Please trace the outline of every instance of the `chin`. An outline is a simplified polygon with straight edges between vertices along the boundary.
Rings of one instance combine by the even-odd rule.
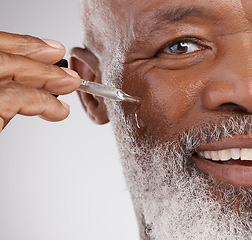
[[[170,142],[160,143],[159,139],[147,136],[142,142],[137,137],[137,128],[134,132],[134,121],[112,121],[116,130],[118,144],[125,177],[133,202],[141,226],[143,239],[159,240],[218,239],[251,239],[252,233],[252,168],[250,164],[250,153],[252,146],[251,135],[252,129],[250,116],[245,117],[231,116],[221,120],[215,124],[207,124],[179,132],[178,136]]]

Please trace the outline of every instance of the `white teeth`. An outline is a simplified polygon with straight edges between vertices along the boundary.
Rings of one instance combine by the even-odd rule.
[[[228,160],[230,160],[231,156],[230,150],[226,149],[224,150],[217,151],[219,152],[219,159],[223,161]]]
[[[252,149],[241,149],[241,160],[252,160]]]
[[[232,148],[234,149],[230,149],[231,157],[232,159],[236,160],[240,158],[241,156],[241,149],[237,148]]]
[[[202,154],[204,154],[206,159],[211,159],[211,156],[210,151],[206,151]]]
[[[232,159],[237,160],[239,159],[244,160],[252,160],[252,148],[241,148],[243,149],[237,148],[233,148],[231,149],[225,149],[217,151],[206,151],[198,153],[199,156],[203,158],[210,159],[216,161],[227,161]]]
[[[210,155],[212,160],[219,160],[219,156],[218,152],[220,151],[210,151]]]

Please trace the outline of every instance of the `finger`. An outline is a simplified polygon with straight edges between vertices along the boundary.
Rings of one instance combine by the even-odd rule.
[[[52,40],[42,40],[38,38],[27,35],[22,35],[4,32],[0,31],[0,51],[13,54],[25,56],[44,63],[54,64],[63,58],[65,54],[65,50],[64,46],[60,43],[56,41]]]
[[[0,134],[5,125],[4,119],[1,117],[0,118]]]
[[[59,95],[67,94],[76,90],[80,85],[81,81],[79,75],[74,71],[70,69],[56,67],[58,66],[44,64],[30,59],[26,57],[22,56],[16,55],[0,52],[0,85],[4,84],[8,81],[13,81],[32,87],[39,89],[43,89],[51,93]]]
[[[58,100],[46,91],[36,89],[14,82],[10,82],[5,87],[0,89],[0,117],[6,121],[12,118],[17,114],[28,116],[33,116],[38,115],[45,119],[49,121],[60,121],[66,118],[69,114],[69,106],[66,104]]]
[[[3,119],[0,115],[0,134],[1,132],[10,121],[12,119]]]

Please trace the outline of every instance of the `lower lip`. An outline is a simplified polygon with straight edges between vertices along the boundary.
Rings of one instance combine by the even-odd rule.
[[[198,169],[210,175],[216,180],[233,185],[236,187],[252,187],[252,166],[248,166],[236,164],[219,163],[202,158],[197,155],[195,156],[194,154],[193,158],[195,161],[196,165]]]

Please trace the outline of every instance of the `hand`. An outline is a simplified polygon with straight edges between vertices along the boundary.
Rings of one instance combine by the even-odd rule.
[[[72,70],[58,67],[53,65],[62,59],[65,53],[64,47],[58,42],[51,40],[41,40],[35,37],[13,34],[0,31],[0,132],[15,115],[18,114],[29,116],[39,115],[42,118],[49,121],[59,121],[65,119],[69,114],[69,106],[50,94],[62,95],[70,93],[76,90],[80,85],[81,80],[77,73]]]

